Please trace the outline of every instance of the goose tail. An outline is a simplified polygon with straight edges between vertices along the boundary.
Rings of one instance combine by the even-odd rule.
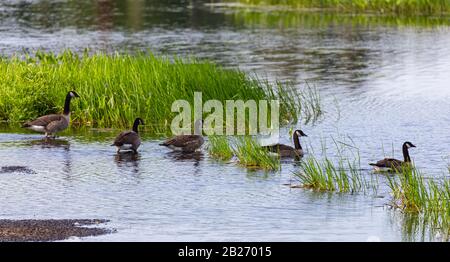
[[[377,164],[375,163],[369,163],[370,166],[377,166]]]

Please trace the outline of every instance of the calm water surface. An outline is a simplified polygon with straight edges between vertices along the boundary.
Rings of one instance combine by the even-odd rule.
[[[0,2],[0,55],[8,56],[41,49],[57,52],[67,48],[81,52],[88,46],[91,51],[148,50],[161,54],[186,56],[191,55],[212,60],[226,67],[237,68],[270,80],[292,81],[301,88],[306,80],[319,88],[326,113],[322,120],[312,125],[296,124],[310,136],[303,141],[310,153],[321,151],[321,142],[326,141],[328,154],[337,154],[331,138],[348,142],[350,136],[360,150],[363,171],[368,178],[373,178],[366,163],[388,156],[401,157],[401,144],[408,139],[418,147],[410,152],[416,164],[430,178],[439,178],[448,174],[450,135],[450,37],[449,18],[383,18],[257,10],[238,10],[217,6],[206,5],[201,1],[136,1],[7,1]],[[34,170],[36,174],[0,173],[0,217],[13,219],[28,218],[104,218],[112,220],[108,225],[119,230],[114,234],[82,239],[87,241],[236,240],[312,241],[365,241],[370,238],[391,241],[439,240],[433,234],[423,235],[414,227],[415,221],[388,210],[385,205],[389,200],[386,176],[379,176],[380,187],[376,197],[359,195],[320,194],[300,189],[291,189],[283,184],[296,183],[291,174],[298,169],[294,163],[284,163],[280,173],[251,172],[232,163],[219,163],[209,158],[207,153],[190,156],[179,156],[159,147],[159,139],[147,137],[137,157],[118,156],[109,145],[117,131],[65,131],[58,143],[44,144],[39,135],[3,128],[0,134],[0,166],[22,165]],[[282,142],[291,143],[285,128],[282,132]]]

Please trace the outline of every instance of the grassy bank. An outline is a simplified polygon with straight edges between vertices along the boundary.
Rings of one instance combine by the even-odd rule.
[[[12,123],[19,123],[44,114],[61,112],[67,90],[76,90],[82,98],[73,101],[72,120],[74,125],[85,125],[99,127],[129,127],[136,116],[142,117],[154,133],[164,133],[168,131],[172,118],[177,114],[171,112],[171,104],[178,99],[188,100],[192,105],[195,91],[202,92],[203,100],[215,99],[220,101],[241,99],[245,100],[280,99],[280,121],[298,121],[302,96],[288,85],[268,83],[248,76],[241,71],[225,69],[210,62],[188,59],[157,57],[150,54],[139,53],[134,55],[124,54],[109,55],[100,53],[92,55],[79,55],[67,51],[57,55],[39,52],[32,56],[4,58],[0,58],[0,121],[8,121]]]
[[[344,14],[336,12],[301,12],[285,10],[268,12],[263,10],[242,9],[238,9],[228,18],[233,23],[250,28],[300,28],[325,29],[329,27],[338,25],[356,27],[390,26],[395,27],[433,27],[446,26],[450,25],[450,15],[440,16],[405,16],[392,14],[386,15],[374,15],[359,13]]]
[[[349,12],[366,12],[387,13],[391,13],[409,15],[425,14],[425,15],[450,13],[450,0],[383,0],[303,0],[227,0],[227,2],[237,2],[248,5],[267,6],[285,6],[290,8],[299,9],[315,8],[326,9]]]

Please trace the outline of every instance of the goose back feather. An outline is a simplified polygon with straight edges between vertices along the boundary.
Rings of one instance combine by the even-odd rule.
[[[112,145],[118,147],[122,149],[127,149],[127,146],[134,151],[138,151],[137,150],[141,143],[140,137],[137,132],[131,131],[123,131],[116,137]]]
[[[202,146],[204,142],[204,139],[202,135],[202,120],[200,119],[194,123],[194,127],[195,133],[192,135],[178,135],[168,139],[158,145],[165,146],[174,150],[180,150],[183,152],[190,153],[194,152]]]
[[[161,146],[165,146],[170,148],[175,149],[181,150],[185,152],[193,152],[202,146],[204,142],[204,140],[203,136],[199,135],[179,135],[174,137],[167,140],[160,144]]]
[[[115,139],[112,145],[110,146],[116,146],[118,152],[121,150],[132,150],[136,153],[138,148],[141,144],[141,140],[138,132],[138,128],[139,124],[144,124],[143,120],[139,118],[136,118],[133,125],[133,129],[129,131],[124,131],[119,134]]]

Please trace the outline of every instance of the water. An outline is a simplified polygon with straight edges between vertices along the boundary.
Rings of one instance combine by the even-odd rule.
[[[147,49],[159,54],[193,56],[209,59],[227,67],[238,68],[270,80],[292,81],[301,88],[306,79],[320,90],[325,111],[323,120],[313,125],[298,124],[309,136],[302,141],[310,154],[320,152],[321,142],[326,140],[329,155],[337,154],[332,139],[348,142],[350,136],[360,150],[362,168],[370,179],[368,163],[389,155],[401,158],[401,144],[408,139],[418,147],[410,152],[416,164],[430,178],[439,178],[448,173],[450,128],[450,73],[450,39],[449,18],[381,18],[258,10],[246,12],[219,6],[205,5],[200,1],[121,1],[1,1],[0,6],[0,54],[8,56],[38,49],[56,52],[68,48],[81,52],[88,46],[92,51],[138,50]],[[292,189],[284,184],[296,183],[291,174],[298,169],[293,163],[284,163],[280,173],[251,172],[234,164],[220,163],[210,159],[207,152],[186,158],[158,147],[159,138],[145,137],[138,157],[119,157],[109,145],[118,131],[72,130],[64,133],[58,144],[42,144],[40,135],[4,128],[0,136],[0,166],[25,166],[36,173],[0,173],[0,217],[13,219],[32,218],[100,218],[112,220],[107,226],[117,228],[117,233],[82,239],[89,241],[201,241],[205,240],[340,241],[365,241],[372,238],[387,241],[401,241],[440,240],[431,235],[422,235],[410,225],[415,223],[385,207],[389,200],[386,176],[379,176],[380,188],[376,197],[359,195],[320,194],[301,189]],[[281,142],[290,143],[287,130],[283,128]]]

